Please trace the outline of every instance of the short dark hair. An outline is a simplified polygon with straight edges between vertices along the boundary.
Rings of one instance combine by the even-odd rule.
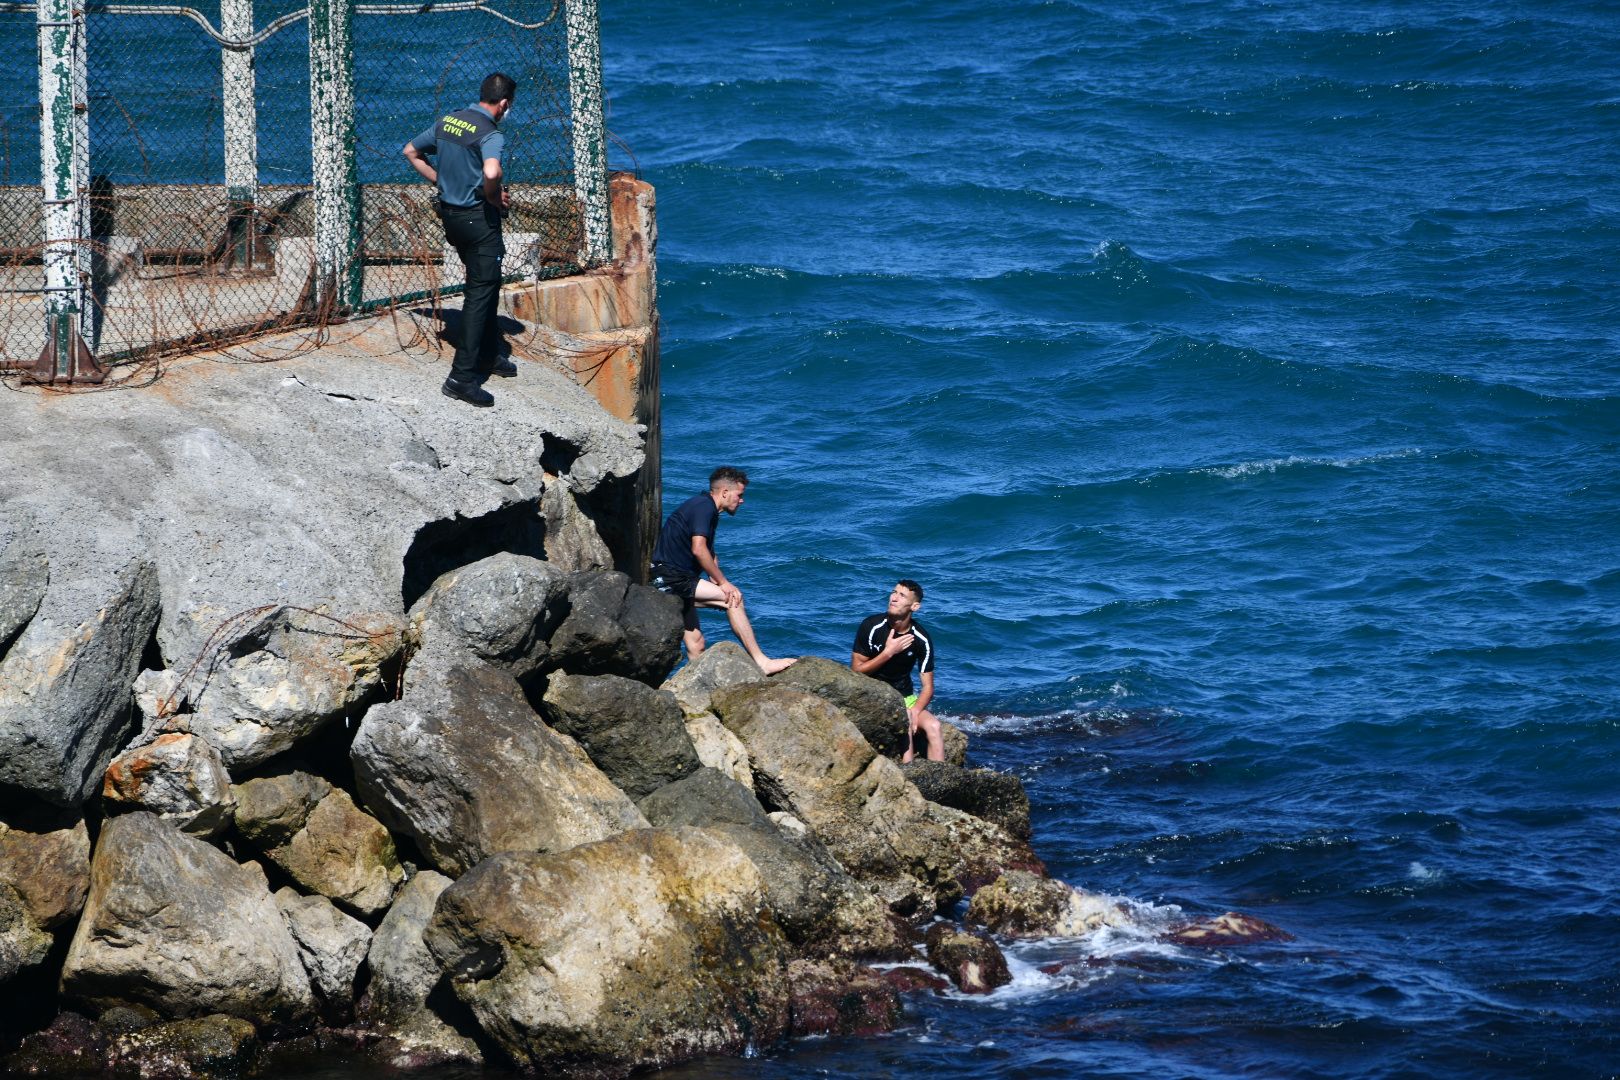
[[[915,595],[917,602],[921,602],[923,598],[923,589],[916,581],[909,579],[900,579],[897,583],[900,587],[904,587],[910,591]]]
[[[510,99],[514,96],[517,86],[515,80],[504,73],[498,72],[488,75],[482,82],[480,89],[480,102],[491,104],[504,100]]]
[[[749,483],[747,474],[742,469],[730,466],[721,466],[712,472],[709,479],[709,486],[711,491],[723,484],[736,484],[744,487]]]

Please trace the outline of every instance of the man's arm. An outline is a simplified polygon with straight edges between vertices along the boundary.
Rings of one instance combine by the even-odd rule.
[[[927,708],[934,694],[934,674],[931,670],[920,674],[920,684],[921,688],[914,705],[911,710],[913,715]]]
[[[503,174],[501,162],[504,149],[504,135],[497,131],[489,135],[482,143],[483,163],[483,185],[486,199],[504,211],[509,208],[509,195],[502,186]]]
[[[437,173],[422,151],[417,148],[414,141],[406,144],[403,150],[403,154],[414,169],[425,179],[432,184],[437,182]]]
[[[913,641],[913,635],[909,633],[897,635],[895,629],[891,627],[885,645],[878,653],[868,656],[857,650],[852,651],[851,668],[859,674],[868,674],[887,663],[889,659],[909,648]]]
[[[693,535],[691,542],[691,548],[694,558],[700,567],[722,591],[726,595],[727,606],[736,606],[742,603],[742,592],[726,578],[710,548],[706,537],[702,535]]]

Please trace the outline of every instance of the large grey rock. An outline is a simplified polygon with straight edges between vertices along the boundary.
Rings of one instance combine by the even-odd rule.
[[[404,874],[391,836],[375,818],[356,807],[348,793],[311,774],[291,768],[285,772],[252,779],[236,787],[238,802],[236,824],[239,832],[302,887],[326,897],[365,917],[385,909]]]
[[[144,1004],[169,1017],[192,1017],[221,1012],[259,1023],[287,1023],[308,1017],[315,1001],[298,950],[259,870],[251,864],[242,867],[211,845],[189,836],[147,812],[141,811],[110,819],[103,828],[92,861],[90,893],[65,962],[61,987],[67,997],[101,1009],[124,1003]]]
[[[0,523],[0,659],[4,656],[9,647],[36,613],[44,596],[49,579],[49,567],[44,552],[31,532],[32,521],[9,520]]]
[[[216,1014],[195,1018],[161,1023],[117,1035],[111,1042],[107,1056],[107,1069],[117,1077],[137,1077],[141,1080],[209,1080],[216,1077],[241,1075],[249,1069],[259,1044],[253,1023],[231,1016]]]
[[[205,838],[214,836],[229,826],[235,808],[230,779],[219,754],[207,740],[188,733],[170,732],[126,750],[110,763],[101,788],[104,802],[111,810],[143,809],[151,811],[185,831]]]
[[[388,1057],[401,1063],[479,1063],[483,1057],[475,1041],[440,1014],[448,988],[443,986],[441,970],[422,939],[439,897],[452,880],[429,869],[412,876],[402,887],[374,934],[365,961],[371,977],[358,1011],[362,1023],[387,1035],[392,1043]],[[452,999],[457,1009],[465,1009]]]
[[[410,837],[439,870],[457,877],[490,855],[502,851],[559,851],[647,824],[632,802],[599,771],[572,739],[551,730],[530,708],[514,678],[468,653],[448,648],[424,648],[408,668],[404,698],[372,707],[361,723],[350,752],[363,802],[393,831]]]
[[[343,614],[340,622],[287,606],[277,606],[253,619],[243,630],[228,637],[206,681],[186,683],[192,711],[183,718],[188,729],[214,743],[227,767],[237,772],[283,753],[336,718],[357,713],[383,691],[383,670],[405,647],[405,622],[397,615],[385,612]]]
[[[5,983],[20,971],[41,963],[46,957],[53,942],[52,936],[39,926],[30,913],[22,897],[11,885],[0,880],[0,984]]]
[[[95,793],[108,762],[133,731],[135,720],[131,690],[145,645],[159,616],[159,589],[155,564],[141,557],[104,551],[104,561],[86,560],[71,573],[54,573],[31,618],[0,660],[0,788],[10,786],[63,806],[79,805]],[[28,606],[31,590],[22,590],[12,609],[18,612]]]
[[[715,691],[711,702],[723,722],[745,743],[754,767],[756,791],[767,808],[788,811],[804,822],[850,874],[876,889],[896,912],[906,915],[925,914],[956,899],[1008,869],[1041,869],[1030,848],[993,824],[925,800],[892,760],[876,753],[842,712],[822,697],[774,681],[763,685],[742,685]]]
[[[580,509],[566,482],[559,478],[547,481],[540,504],[540,512],[545,524],[543,544],[547,563],[565,572],[611,570],[614,561],[612,554],[589,519]]]
[[[329,899],[319,896],[304,896],[289,887],[283,887],[274,894],[275,901],[285,919],[313,988],[332,1018],[341,1018],[352,1004],[356,974],[367,953],[373,932],[366,925],[338,910]]]
[[[1014,775],[989,769],[966,769],[944,762],[919,760],[902,765],[905,776],[930,801],[955,808],[999,825],[1017,839],[1028,840],[1031,835],[1029,800],[1020,780]]]
[[[772,912],[801,955],[854,956],[869,959],[905,959],[912,953],[904,928],[869,889],[852,879],[813,836],[778,827],[747,788],[707,767],[644,798],[639,805],[650,822],[659,827],[698,826],[720,832],[744,852],[760,871]]]
[[[628,576],[617,572],[580,572],[568,578],[568,614],[552,636],[547,668],[578,674],[594,675],[611,674],[658,686],[679,659],[681,626],[680,601],[649,587],[630,584]]]
[[[566,576],[558,567],[532,557],[502,552],[442,575],[412,608],[412,615],[420,621],[424,636],[444,632],[478,656],[520,678],[538,669],[547,657],[549,637],[563,618],[567,591]]]
[[[687,717],[684,726],[700,762],[706,767],[717,770],[751,790],[753,786],[752,770],[746,748],[711,712]]]
[[[765,887],[752,862],[729,841],[704,829],[641,829],[554,855],[503,853],[487,860],[442,893],[426,935],[429,949],[451,975],[454,991],[473,1011],[485,1033],[520,1067],[541,1072],[585,1065],[608,1076],[709,1054],[735,1054],[772,1044],[787,1027],[786,944],[765,906]]]
[[[53,809],[13,814],[0,821],[0,884],[13,889],[33,923],[44,930],[56,929],[71,921],[82,910],[89,885],[91,848],[85,821],[76,813]]]
[[[808,656],[770,678],[773,684],[792,686],[812,693],[838,707],[872,747],[882,754],[897,759],[903,755],[907,745],[907,724],[904,699],[894,688],[879,680],[856,672],[846,663],[839,663],[822,657]]]
[[[543,715],[553,729],[575,739],[610,780],[633,799],[638,799],[703,767],[673,696],[640,682],[614,675],[577,676],[559,672],[550,677],[542,704]]]
[[[766,677],[738,643],[724,640],[706,649],[697,659],[685,665],[665,682],[662,688],[673,693],[688,717],[709,714],[712,692],[719,688],[765,681]]]

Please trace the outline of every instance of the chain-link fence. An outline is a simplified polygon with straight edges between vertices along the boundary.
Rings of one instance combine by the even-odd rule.
[[[431,210],[430,192],[400,155],[403,144],[444,113],[474,102],[483,76],[500,69],[518,80],[503,166],[513,206],[505,228],[509,279],[557,276],[606,260],[608,254],[606,169],[595,0],[466,0],[405,4],[304,0],[192,0],[192,5],[0,0],[0,48],[6,56],[38,55],[38,69],[15,63],[0,66],[0,100],[40,103],[0,115],[0,366],[25,370],[41,382],[97,381],[106,365],[180,347],[220,343],[272,329],[460,291],[463,271]]]

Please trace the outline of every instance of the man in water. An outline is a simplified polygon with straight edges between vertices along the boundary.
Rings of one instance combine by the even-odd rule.
[[[482,385],[491,374],[509,378],[518,375],[516,364],[500,355],[501,341],[498,305],[504,250],[502,220],[509,208],[509,197],[503,185],[502,159],[505,137],[497,128],[510,113],[517,83],[499,71],[482,80],[479,104],[444,115],[404,147],[404,156],[419,174],[436,185],[439,212],[447,240],[454,247],[466,270],[460,336],[449,375],[441,389],[445,395],[479,407],[493,406],[494,398]]]
[[[686,500],[666,519],[654,550],[651,570],[654,587],[683,600],[684,642],[689,662],[697,659],[706,647],[696,608],[724,609],[736,638],[765,674],[773,674],[793,664],[796,658],[771,659],[759,647],[747,616],[741,591],[727,579],[716,560],[714,544],[720,511],[733,516],[743,503],[748,477],[742,470],[724,465],[711,474],[708,492]]]
[[[890,593],[886,612],[873,615],[862,622],[855,638],[850,666],[857,672],[872,676],[894,687],[904,697],[908,719],[908,746],[901,762],[910,762],[915,756],[915,739],[919,730],[925,735],[927,760],[942,761],[944,757],[940,722],[927,708],[933,697],[935,658],[930,634],[913,618],[923,599],[923,588],[913,580],[901,579]],[[917,667],[921,684],[920,692],[913,686],[912,668]]]

